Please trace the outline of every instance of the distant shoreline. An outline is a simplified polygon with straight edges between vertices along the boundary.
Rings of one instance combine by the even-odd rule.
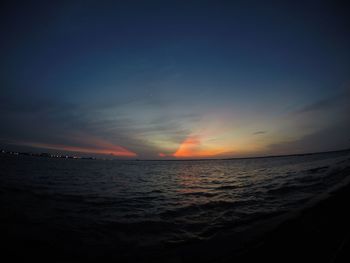
[[[314,155],[332,153],[345,152],[350,151],[350,147],[346,149],[335,150],[329,151],[316,152],[300,153],[293,154],[277,155],[258,156],[246,157],[242,157],[222,158],[213,158],[193,159],[165,159],[167,160],[161,159],[153,159],[155,160],[150,159],[146,159],[138,160],[138,161],[202,161],[221,160],[236,160],[255,159],[274,158],[292,157]],[[136,161],[137,161],[137,160],[133,160]]]
[[[220,158],[206,158],[198,159],[200,158],[188,159],[116,159],[100,158],[96,157],[84,156],[73,155],[59,154],[52,154],[44,152],[40,153],[26,152],[18,152],[14,151],[0,150],[0,155],[19,156],[25,156],[45,158],[64,159],[92,160],[118,161],[150,161],[148,162],[157,161],[168,162],[168,161],[172,162],[181,161],[209,161],[236,160],[259,159],[272,158],[295,157],[313,155],[332,153],[345,152],[350,151],[350,147],[346,149],[334,150],[330,151],[314,152],[302,153],[275,155],[260,156],[244,157]]]

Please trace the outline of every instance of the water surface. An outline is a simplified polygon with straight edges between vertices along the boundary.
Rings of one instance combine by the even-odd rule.
[[[20,156],[16,157],[2,156],[0,173],[1,215],[2,224],[12,226],[11,234],[21,238],[49,242],[58,247],[66,243],[83,248],[84,246],[110,248],[111,253],[115,252],[128,258],[141,248],[157,248],[212,240],[228,234],[242,233],[258,221],[277,216],[299,208],[309,200],[344,180],[347,175],[344,171],[350,167],[350,152],[336,152],[321,154],[272,158],[229,160],[177,161],[123,161],[58,159]]]

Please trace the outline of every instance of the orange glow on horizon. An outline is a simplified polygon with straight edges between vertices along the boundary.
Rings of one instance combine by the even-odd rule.
[[[207,157],[211,157],[225,153],[226,152],[221,149],[215,149],[206,147],[202,145],[201,141],[198,136],[190,136],[184,140],[181,144],[177,150],[172,156],[179,158],[188,158]]]
[[[33,147],[40,148],[59,150],[65,151],[76,152],[84,153],[97,154],[112,155],[120,157],[133,157],[137,156],[137,154],[118,145],[114,145],[110,144],[108,148],[99,148],[98,146],[94,147],[88,147],[70,146],[66,145],[54,144],[36,143],[35,142],[31,143],[21,143],[21,145],[25,145]]]

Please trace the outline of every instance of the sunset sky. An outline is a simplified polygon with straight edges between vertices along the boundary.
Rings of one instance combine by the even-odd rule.
[[[0,147],[6,149],[60,152],[77,152],[83,154],[145,159],[218,158],[287,154],[344,149],[350,147],[350,57],[349,10],[336,1],[175,1],[56,1],[10,2],[1,6],[1,40]]]

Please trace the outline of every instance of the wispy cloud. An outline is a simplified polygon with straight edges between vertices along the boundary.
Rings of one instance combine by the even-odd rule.
[[[257,131],[252,134],[255,135],[265,134],[268,132],[266,131]]]
[[[222,155],[228,152],[226,151],[228,150],[221,148],[223,147],[207,147],[209,146],[204,144],[206,140],[204,137],[204,141],[200,136],[196,136],[192,135],[186,138],[179,146],[175,153],[171,155],[177,158],[198,158],[213,157]]]
[[[303,114],[317,112],[328,110],[335,108],[336,108],[342,105],[346,102],[347,98],[346,94],[337,94],[337,95],[325,98],[305,105],[294,112],[296,114]]]
[[[282,141],[278,143],[274,143],[267,147],[267,153],[272,154],[288,154],[295,153],[316,152],[333,150],[337,150],[341,149],[350,148],[350,117],[344,122],[340,122],[316,131],[305,135],[298,139]]]
[[[170,113],[164,109],[162,104],[148,104],[149,106],[142,104],[139,109],[134,107],[134,103],[106,107],[102,105],[82,105],[67,103],[63,101],[31,99],[29,102],[9,96],[0,106],[0,116],[5,124],[0,131],[0,139],[14,142],[18,144],[40,148],[63,150],[67,151],[88,152],[100,154],[108,154],[112,153],[117,156],[136,156],[148,158],[156,157],[159,151],[175,151],[177,146],[191,133],[185,123],[195,123],[199,117],[195,114],[181,113]]]
[[[110,143],[101,145],[95,144],[94,147],[88,148],[90,147],[82,147],[69,145],[55,144],[49,144],[37,142],[17,142],[17,144],[37,148],[56,150],[61,151],[65,151],[81,153],[98,154],[110,155],[118,157],[135,157],[138,155],[135,153],[130,151],[125,148],[118,145],[114,145]]]

